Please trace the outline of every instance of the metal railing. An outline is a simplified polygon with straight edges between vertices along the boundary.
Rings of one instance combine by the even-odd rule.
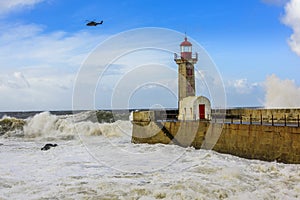
[[[298,114],[296,118],[293,118],[286,116],[288,115],[283,115],[279,117],[277,116],[279,115],[274,115],[262,116],[264,115],[256,116],[252,116],[251,114],[247,116],[243,115],[238,116],[234,115],[218,116],[220,115],[212,115],[212,122],[216,123],[237,124],[259,125],[270,126],[283,126],[296,127],[300,127],[300,117]]]
[[[220,112],[214,110],[208,118],[210,119],[201,120],[206,121],[213,123],[237,124],[257,125],[272,126],[281,126],[296,127],[300,127],[300,114],[295,113],[285,114],[284,113],[280,114],[276,113],[277,114],[262,115],[264,114],[248,114],[250,115],[242,114],[234,114],[226,113],[221,110]],[[171,109],[167,110],[147,110],[153,112],[151,119],[151,121],[161,121],[159,122],[168,121],[178,121],[179,111],[176,109]],[[202,121],[196,118],[193,120],[187,120],[189,121]]]

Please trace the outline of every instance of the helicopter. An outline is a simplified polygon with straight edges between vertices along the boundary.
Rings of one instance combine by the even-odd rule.
[[[99,22],[93,21],[87,21],[89,22],[85,25],[87,26],[95,26],[103,24],[103,20]]]

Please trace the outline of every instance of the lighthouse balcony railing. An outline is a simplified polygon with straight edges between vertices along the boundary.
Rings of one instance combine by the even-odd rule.
[[[180,59],[189,59],[198,60],[198,53],[193,53],[191,56],[191,58],[186,58],[188,57],[182,56],[185,54],[178,53],[174,53],[174,58],[175,60]]]

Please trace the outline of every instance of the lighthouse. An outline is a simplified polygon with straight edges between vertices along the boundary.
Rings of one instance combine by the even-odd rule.
[[[211,107],[209,99],[203,96],[196,96],[195,81],[195,69],[194,65],[198,62],[198,54],[192,52],[192,43],[188,41],[187,37],[185,36],[184,41],[180,45],[180,55],[175,53],[174,58],[175,61],[178,66],[178,107],[179,111],[178,120],[184,121],[189,120],[209,120],[211,117]]]
[[[178,66],[178,103],[183,99],[190,96],[195,96],[195,81],[194,64],[196,64],[198,60],[198,55],[197,53],[193,54],[192,49],[192,45],[187,39],[187,37],[185,37],[183,42],[180,45],[180,55],[179,55],[175,53],[175,57],[174,59]]]

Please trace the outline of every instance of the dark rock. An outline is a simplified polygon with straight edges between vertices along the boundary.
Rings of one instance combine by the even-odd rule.
[[[43,147],[41,149],[42,151],[46,151],[50,149],[51,147],[55,147],[59,145],[55,144],[48,143]]]

